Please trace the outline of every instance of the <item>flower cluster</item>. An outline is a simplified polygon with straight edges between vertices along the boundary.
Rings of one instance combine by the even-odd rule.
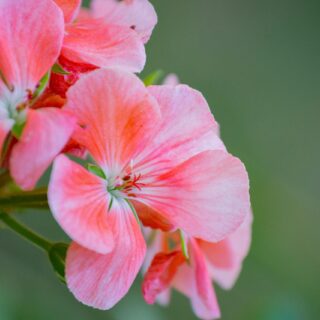
[[[134,74],[142,71],[146,59],[144,46],[157,22],[155,10],[148,0],[92,0],[90,9],[81,9],[81,0],[0,0],[0,132],[1,168],[8,168],[14,181],[22,190],[32,190],[45,171],[53,164],[48,190],[48,202],[54,218],[72,240],[67,252],[65,270],[67,286],[77,299],[87,305],[102,309],[110,309],[126,294],[140,270],[144,273],[142,292],[147,303],[168,303],[171,286],[189,297],[195,314],[201,319],[213,319],[221,316],[212,284],[212,280],[227,290],[234,284],[250,245],[251,223],[248,176],[241,161],[229,154],[219,135],[219,128],[204,97],[197,91],[186,85],[180,85],[173,75],[164,84],[147,86]]]

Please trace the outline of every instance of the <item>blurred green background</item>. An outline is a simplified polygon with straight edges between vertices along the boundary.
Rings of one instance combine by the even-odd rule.
[[[320,249],[320,211],[319,207],[320,155],[319,141],[320,99],[320,40],[319,1],[277,0],[262,1],[256,0],[153,0],[160,20],[147,47],[148,59],[145,75],[158,67],[168,72],[176,72],[182,81],[203,92],[212,107],[213,113],[220,124],[223,138],[230,152],[242,159],[246,165],[251,179],[251,193],[254,216],[253,242],[251,251],[244,264],[243,271],[235,287],[227,293],[217,288],[223,320],[282,320],[319,319],[320,309]],[[176,293],[168,309],[146,305],[140,293],[140,278],[125,299],[109,312],[96,311],[79,304],[55,276],[44,255],[35,248],[8,231],[0,230],[0,320],[15,320],[98,319],[121,320],[196,319],[192,313],[188,300]],[[64,235],[48,213],[42,212],[33,212],[20,215],[22,219],[40,232],[54,239],[63,239]]]

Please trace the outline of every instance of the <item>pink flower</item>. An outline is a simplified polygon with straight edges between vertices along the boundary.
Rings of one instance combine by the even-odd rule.
[[[95,19],[90,17],[77,19],[81,4],[81,0],[54,0],[63,11],[66,25],[65,30],[65,35],[61,53],[61,57],[80,65],[89,65],[97,67],[118,67],[133,72],[139,72],[143,69],[146,59],[145,54],[144,45],[135,32],[129,28],[120,24],[102,21],[104,19]]]
[[[162,233],[158,232],[149,248],[145,263],[148,268],[144,280],[142,288],[143,294],[147,303],[153,304],[156,300],[162,304],[168,304],[170,299],[170,287],[173,287],[190,298],[192,307],[196,315],[202,319],[215,319],[220,317],[220,310],[211,281],[213,280],[225,289],[230,289],[235,282],[241,270],[242,262],[248,252],[251,240],[251,231],[252,215],[250,214],[239,228],[232,234],[220,242],[214,243],[210,243],[199,239],[191,238],[188,241],[188,252],[190,256],[189,262],[182,252],[179,236],[177,233]],[[172,243],[176,243],[173,248]]]
[[[146,59],[144,44],[136,32],[127,26],[117,21],[109,21],[102,18],[96,18],[89,13],[83,15],[83,9],[80,11],[81,0],[54,0],[64,12],[65,22],[65,34],[61,54],[59,58],[59,63],[68,74],[58,74],[53,72],[50,79],[50,89],[54,92],[64,97],[69,87],[71,86],[80,78],[81,74],[91,71],[97,68],[114,67],[123,69],[132,72],[139,72],[143,69]]]
[[[157,15],[151,3],[147,0],[124,0],[120,1],[116,0],[93,0],[91,3],[91,12],[93,16],[98,17],[102,17],[106,22],[117,25],[125,26],[130,28],[136,31],[139,35],[145,44],[148,41],[154,28],[157,23]]]
[[[55,160],[48,193],[50,207],[55,218],[68,235],[75,241],[68,251],[66,262],[66,278],[68,287],[79,300],[86,304],[102,309],[109,309],[126,294],[138,272],[145,255],[145,243],[135,216],[135,209],[144,224],[167,229],[181,228],[190,235],[209,241],[219,241],[237,229],[250,210],[248,177],[243,164],[226,152],[223,144],[217,135],[218,127],[203,96],[187,86],[154,86],[146,88],[135,75],[119,70],[106,69],[94,71],[82,77],[67,93],[68,102],[65,109],[77,115],[79,126],[75,138],[80,144],[85,146],[100,169],[96,168],[94,174],[62,155]]]
[[[2,0],[0,4],[0,19],[1,23],[0,34],[0,150],[4,151],[3,146],[10,131],[18,127],[24,128],[21,136],[18,141],[13,147],[10,158],[10,170],[13,177],[22,189],[32,189],[39,178],[55,157],[62,149],[72,133],[75,123],[74,119],[64,111],[54,108],[33,109],[36,97],[35,92],[39,84],[40,79],[46,74],[59,56],[63,40],[64,26],[62,13],[56,5],[50,0],[29,0],[27,5],[23,0]]]

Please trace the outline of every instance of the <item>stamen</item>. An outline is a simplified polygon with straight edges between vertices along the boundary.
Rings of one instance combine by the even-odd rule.
[[[128,193],[127,196],[130,197],[136,198],[137,196],[136,195],[132,193]]]
[[[21,103],[16,106],[16,110],[19,112],[25,109],[26,109],[27,105],[25,102],[23,102]]]
[[[131,179],[131,175],[129,175],[131,174],[127,175],[121,179],[125,180],[123,181],[127,181]]]
[[[125,169],[123,172],[123,176],[121,175],[115,177],[111,180],[109,180],[109,184],[108,191],[112,193],[116,191],[117,191],[117,196],[119,196],[125,198],[130,197],[135,198],[136,196],[136,192],[134,192],[138,190],[141,191],[141,188],[146,185],[145,184],[140,182],[141,177],[142,177],[141,173],[137,174],[133,174],[133,159],[131,159],[129,164]]]
[[[26,92],[27,90],[27,97],[30,102],[33,98],[33,93],[31,89],[27,89]]]

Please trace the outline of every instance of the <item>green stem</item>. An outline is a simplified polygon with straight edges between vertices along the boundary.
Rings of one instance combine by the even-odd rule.
[[[44,209],[48,209],[47,193],[47,189],[39,189],[34,191],[28,192],[24,192],[9,194],[7,194],[0,196],[0,209],[8,210],[11,209],[21,209],[26,208],[24,209],[33,208]]]
[[[38,247],[42,249],[47,252],[49,252],[52,247],[53,244],[49,241],[36,233],[19,222],[12,217],[5,213],[1,212],[0,213],[0,219],[5,225],[18,234],[22,237],[28,240]]]
[[[9,172],[10,171],[7,170],[3,171],[0,175],[0,188],[4,186],[9,182],[11,181],[11,177]]]
[[[2,147],[2,150],[0,150],[0,167],[2,167],[8,151],[11,143],[12,143],[13,137],[10,133],[7,138],[5,140]]]

